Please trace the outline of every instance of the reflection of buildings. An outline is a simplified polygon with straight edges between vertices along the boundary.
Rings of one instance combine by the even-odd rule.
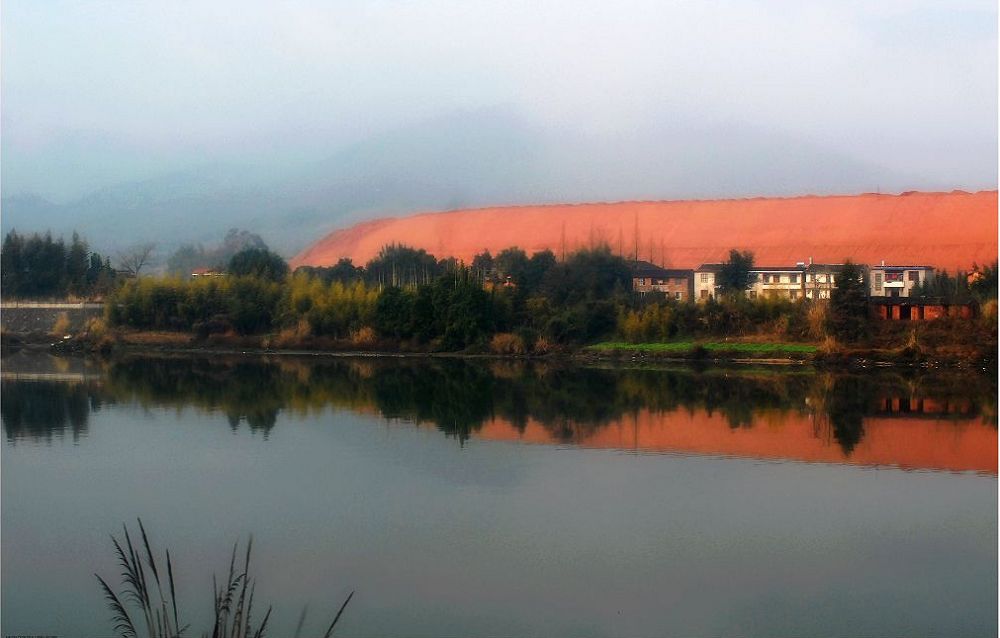
[[[929,399],[919,400],[924,411],[913,417],[902,411],[900,399],[888,399],[888,405],[898,407],[898,411],[864,419],[864,435],[847,455],[837,442],[827,419],[808,413],[774,410],[754,411],[754,426],[747,428],[732,428],[727,417],[718,412],[712,414],[700,409],[693,411],[654,412],[644,409],[597,429],[581,429],[574,432],[571,426],[564,426],[558,436],[539,421],[530,418],[522,432],[500,417],[489,421],[475,434],[477,438],[546,444],[570,442],[589,447],[637,451],[712,455],[827,463],[842,463],[871,466],[893,466],[905,469],[968,471],[997,475],[997,429],[976,418],[955,419],[954,415],[966,412],[935,412],[941,404]],[[971,410],[971,406],[956,406],[955,410]]]
[[[935,419],[943,417],[951,417],[960,416],[969,417],[975,415],[975,407],[969,399],[940,399],[896,396],[898,397],[879,397],[874,407],[874,414],[878,416],[894,417],[927,418]]]

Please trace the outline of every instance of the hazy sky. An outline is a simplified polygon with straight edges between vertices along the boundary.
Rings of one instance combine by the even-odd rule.
[[[322,157],[350,141],[459,109],[502,105],[541,125],[631,138],[666,121],[695,119],[776,131],[867,163],[969,189],[995,187],[997,166],[997,9],[993,1],[800,0],[651,2],[519,1],[480,3],[463,0],[337,2],[221,0],[186,2],[4,0],[2,18],[2,156],[5,195],[29,191],[62,200],[111,183],[212,162],[249,161],[267,164]]]

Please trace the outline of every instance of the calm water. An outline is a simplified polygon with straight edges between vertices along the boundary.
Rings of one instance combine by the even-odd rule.
[[[232,543],[254,534],[258,600],[275,604],[271,635],[289,635],[305,604],[313,634],[350,590],[358,591],[337,631],[337,636],[997,635],[997,380],[988,376],[891,372],[838,376],[795,369],[616,370],[490,362],[387,360],[164,358],[100,362],[13,354],[4,359],[2,389],[2,634],[111,636],[110,617],[92,574],[118,581],[109,535],[140,515],[158,545],[169,547],[175,560],[182,615],[200,636],[211,607],[211,574],[225,572]]]

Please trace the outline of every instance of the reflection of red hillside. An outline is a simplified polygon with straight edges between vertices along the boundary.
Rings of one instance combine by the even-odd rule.
[[[628,253],[634,251],[637,226],[640,257],[668,266],[686,268],[726,258],[729,248],[753,249],[759,264],[791,264],[811,258],[820,262],[841,262],[846,256],[864,263],[924,263],[952,270],[971,267],[973,261],[988,264],[997,258],[997,192],[955,193],[930,193],[723,200],[505,207],[426,214],[367,222],[329,234],[294,258],[291,265],[331,265],[341,257],[350,257],[357,263],[365,263],[385,245],[396,242],[424,249],[438,257],[454,256],[469,262],[476,253],[517,245],[530,252],[549,248],[556,252],[603,241]]]
[[[844,453],[825,420],[798,413],[756,412],[753,427],[732,429],[722,414],[709,415],[705,411],[658,413],[642,410],[634,417],[627,417],[591,432],[584,429],[573,430],[568,441],[582,446],[655,452],[671,452],[878,466],[894,466],[906,469],[972,471],[997,475],[997,429],[977,421],[947,421],[924,418],[874,418],[865,420],[863,436],[848,456]],[[537,421],[530,420],[522,434],[506,421],[494,418],[477,431],[475,437],[496,440],[517,440],[533,443],[559,443],[557,439]]]

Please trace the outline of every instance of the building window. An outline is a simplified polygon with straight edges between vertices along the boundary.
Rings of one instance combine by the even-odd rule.
[[[908,280],[912,282],[920,281],[919,280],[919,272],[914,270],[915,271],[908,271]]]
[[[639,281],[639,285],[644,286],[646,283],[645,278],[640,278]]]
[[[790,290],[789,293],[790,293],[790,297],[791,299],[795,299],[797,297],[798,291],[796,290]]]
[[[799,283],[798,275],[791,275],[790,280],[791,278],[791,283],[795,284]]]
[[[707,299],[708,297],[708,291],[704,289],[700,289],[700,298],[703,299]]]
[[[700,276],[700,281],[703,283],[709,283],[710,281],[710,274],[708,273],[701,273]]]
[[[682,298],[682,293],[680,292],[675,292],[675,299],[677,300],[681,300]]]
[[[880,272],[875,272],[874,275],[874,284],[876,289],[881,289],[883,282],[883,274]]]

